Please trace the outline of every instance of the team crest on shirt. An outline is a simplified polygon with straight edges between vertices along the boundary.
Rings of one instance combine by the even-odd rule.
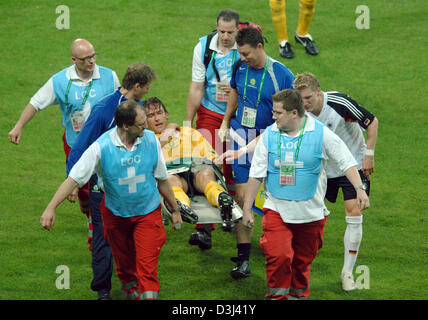
[[[253,78],[251,79],[250,80],[250,84],[254,86],[256,84],[256,80]]]

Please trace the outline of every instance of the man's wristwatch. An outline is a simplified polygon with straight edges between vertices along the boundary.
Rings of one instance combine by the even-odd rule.
[[[366,191],[367,188],[365,184],[362,184],[360,185],[356,187],[355,186],[355,190],[362,190]]]

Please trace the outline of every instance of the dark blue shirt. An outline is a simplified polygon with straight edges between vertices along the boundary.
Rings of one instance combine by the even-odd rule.
[[[120,88],[111,94],[104,97],[92,108],[91,112],[71,150],[67,162],[67,176],[75,164],[90,145],[98,139],[102,134],[115,126],[114,114],[116,109],[119,104],[127,100],[124,95],[121,95]]]
[[[262,77],[264,72],[264,68],[258,69],[257,70],[250,67],[243,61],[233,74],[229,85],[238,92],[238,106],[236,112],[236,120],[231,120],[231,125],[234,127],[233,121],[241,127],[244,106],[250,107],[257,110],[257,115],[255,125],[257,132],[257,136],[264,129],[273,123],[272,114],[273,104],[272,95],[285,89],[293,89],[294,75],[286,66],[266,55],[267,61],[267,66],[265,78],[262,84]],[[246,86],[247,101],[244,104],[244,87]],[[261,86],[260,104],[257,104],[259,90]],[[247,83],[245,83],[247,68],[248,72]],[[242,127],[245,131],[249,131],[247,127]],[[234,69],[237,67],[235,63]]]

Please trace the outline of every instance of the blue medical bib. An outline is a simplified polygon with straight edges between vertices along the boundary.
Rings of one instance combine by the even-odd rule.
[[[280,185],[280,172],[278,150],[278,136],[279,132],[272,130],[272,126],[268,127],[263,142],[268,150],[268,171],[266,181],[267,188],[272,195],[279,199],[299,201],[303,201],[308,200],[314,197],[318,184],[318,180],[321,169],[323,134],[323,124],[315,120],[315,129],[312,131],[305,131],[303,135],[298,157],[295,161],[304,163],[302,167],[297,166],[295,173],[296,185]],[[283,134],[280,139],[281,147],[281,160],[284,161],[287,153],[295,154],[298,137],[289,137]]]
[[[114,90],[114,80],[112,70],[98,65],[100,76],[100,78],[96,79],[84,86],[79,86],[68,80],[66,73],[68,68],[65,69],[56,74],[52,77],[54,92],[62,114],[62,124],[65,129],[65,134],[67,143],[71,148],[80,131],[78,127],[73,126],[72,116],[77,114],[82,113],[86,120],[89,115],[91,108],[104,96],[113,92]],[[84,100],[87,93],[86,103],[82,104]]]
[[[123,217],[128,217],[148,214],[156,209],[160,203],[160,195],[158,190],[154,172],[157,166],[158,156],[156,137],[152,131],[145,130],[144,135],[134,151],[129,151],[123,150],[118,147],[112,142],[110,137],[111,129],[105,133],[97,140],[100,145],[101,151],[101,170],[105,193],[105,204],[115,215]]]

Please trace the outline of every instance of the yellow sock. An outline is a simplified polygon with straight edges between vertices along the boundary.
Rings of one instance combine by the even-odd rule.
[[[283,41],[288,40],[288,37],[286,21],[286,12],[285,14],[286,7],[285,0],[270,0],[270,5],[272,17],[272,20],[276,29],[276,31],[278,43],[281,43]]]
[[[219,183],[215,181],[210,181],[207,185],[204,191],[204,193],[209,203],[217,207],[219,206],[218,201],[218,197],[221,192],[226,192],[226,191]]]
[[[181,187],[175,186],[173,186],[172,189],[174,193],[176,199],[177,199],[181,202],[185,204],[189,207],[190,207],[190,199],[188,196]]]
[[[298,24],[297,33],[300,36],[304,36],[309,33],[309,27],[312,19],[315,12],[315,8],[316,0],[300,0],[299,3],[299,20]]]

